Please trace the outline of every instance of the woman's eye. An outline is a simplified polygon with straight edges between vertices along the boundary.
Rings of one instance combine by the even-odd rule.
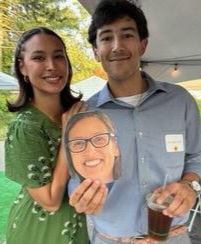
[[[102,136],[97,136],[93,138],[93,143],[97,145],[102,145],[107,143],[107,137],[106,136],[108,135],[104,136],[106,135]]]
[[[85,143],[85,141],[78,141],[74,143],[74,147],[79,146],[83,146]]]
[[[36,56],[31,59],[38,61],[43,61],[45,58],[41,56]]]
[[[66,57],[62,54],[58,54],[54,56],[54,58],[59,59],[64,59]]]

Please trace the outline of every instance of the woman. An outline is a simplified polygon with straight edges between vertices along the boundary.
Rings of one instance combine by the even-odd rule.
[[[112,122],[106,114],[98,111],[92,111],[90,112],[85,112],[76,114],[72,116],[67,125],[65,133],[65,143],[68,161],[69,166],[72,177],[75,178],[78,176],[81,180],[89,178],[96,179],[100,180],[105,183],[112,182],[120,177],[120,152],[117,140],[115,133],[115,129]]]
[[[42,27],[30,30],[24,33],[21,37],[17,46],[15,56],[15,70],[20,88],[18,99],[13,103],[8,103],[8,108],[10,112],[18,112],[16,117],[9,127],[5,144],[6,176],[22,186],[20,191],[11,208],[9,216],[6,237],[7,244],[86,244],[88,243],[88,239],[85,222],[85,216],[79,214],[69,205],[67,196],[64,194],[69,176],[63,143],[61,139],[62,129],[70,117],[74,113],[85,110],[82,102],[80,102],[81,96],[75,97],[71,94],[70,87],[70,83],[72,75],[72,70],[70,62],[66,52],[65,45],[60,37],[51,30]]]

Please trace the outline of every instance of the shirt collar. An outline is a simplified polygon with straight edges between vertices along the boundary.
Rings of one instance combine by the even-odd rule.
[[[164,82],[154,80],[151,76],[146,73],[147,72],[142,71],[141,74],[142,74],[142,78],[146,80],[147,81],[149,86],[148,91],[149,94],[153,94],[155,92],[159,90],[161,90],[165,92],[168,92],[168,90],[166,86],[165,87]]]
[[[141,72],[143,79],[145,79],[148,83],[149,86],[148,91],[148,95],[147,97],[151,96],[151,95],[157,91],[161,91],[168,92],[167,87],[163,85],[165,84],[162,82],[156,81],[149,75],[145,72],[143,71]],[[116,101],[114,97],[110,91],[109,87],[108,86],[108,82],[99,93],[97,104],[97,108],[98,107],[108,102],[121,103],[120,101]]]

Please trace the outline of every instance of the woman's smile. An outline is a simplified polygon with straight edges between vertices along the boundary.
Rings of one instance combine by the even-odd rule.
[[[95,159],[91,160],[85,160],[83,164],[88,167],[95,167],[102,163],[103,160],[101,159]]]

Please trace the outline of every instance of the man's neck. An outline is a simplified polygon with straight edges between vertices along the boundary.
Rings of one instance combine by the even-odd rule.
[[[147,81],[142,78],[140,73],[140,75],[139,75],[133,79],[130,79],[122,81],[118,81],[111,79],[109,79],[108,83],[110,90],[114,97],[126,97],[144,93],[148,89],[148,85]]]

